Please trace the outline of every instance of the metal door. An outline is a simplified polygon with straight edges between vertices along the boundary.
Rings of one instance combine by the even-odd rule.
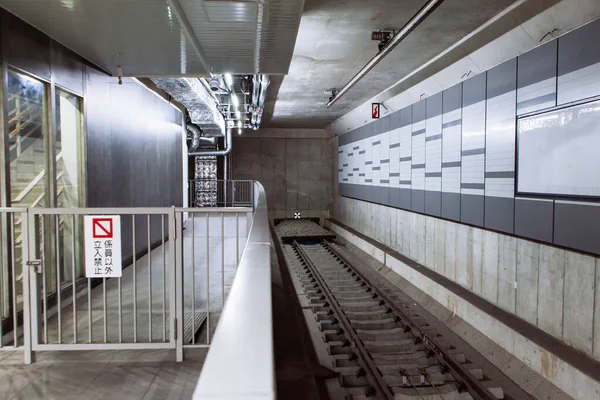
[[[149,208],[79,209],[30,209],[28,219],[31,301],[31,341],[33,351],[136,349],[174,349],[177,341],[175,284],[176,278],[175,247],[175,216],[173,208]],[[83,218],[87,215],[121,215],[121,240],[123,261],[123,276],[119,278],[85,278],[83,239]]]

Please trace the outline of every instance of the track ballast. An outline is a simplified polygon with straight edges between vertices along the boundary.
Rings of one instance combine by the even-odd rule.
[[[477,399],[492,400],[505,398],[502,386],[486,378],[479,366],[470,363],[462,352],[457,349],[422,318],[411,311],[411,304],[400,304],[375,286],[337,251],[337,245],[324,241],[318,244],[307,245],[294,242],[285,246],[285,250],[293,261],[292,267],[310,301],[311,307],[319,323],[322,336],[327,343],[341,387],[347,391],[347,398],[354,400],[371,399],[431,399],[458,400]]]

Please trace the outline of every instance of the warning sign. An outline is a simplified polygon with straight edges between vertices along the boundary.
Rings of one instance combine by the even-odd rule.
[[[379,103],[372,103],[372,119],[379,119],[380,117],[380,110],[381,104]]]
[[[84,220],[85,226],[85,249],[86,271],[86,277],[91,278],[99,278],[122,277],[121,241],[120,220],[120,216],[85,216]]]

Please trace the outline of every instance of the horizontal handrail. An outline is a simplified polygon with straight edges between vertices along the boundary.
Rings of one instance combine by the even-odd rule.
[[[276,399],[275,382],[272,309],[271,301],[271,271],[269,223],[265,190],[260,183],[254,182],[254,213],[248,240],[237,271],[231,290],[220,317],[212,344],[205,360],[193,398],[194,400],[205,399]]]

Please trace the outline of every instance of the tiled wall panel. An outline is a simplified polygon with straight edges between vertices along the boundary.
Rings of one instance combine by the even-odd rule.
[[[520,56],[405,108],[341,136],[339,142],[339,190],[342,195],[462,222],[467,224],[593,253],[600,254],[600,229],[597,229],[600,213],[595,204],[581,199],[566,199],[515,197],[516,163],[516,122],[520,116],[549,111],[554,107],[577,101],[585,101],[600,95],[600,48],[596,43],[600,33],[600,19],[560,38],[548,42]]]
[[[513,233],[515,170],[516,95],[517,63],[515,58],[488,71],[487,75],[486,132],[485,185],[485,227],[508,233]]]
[[[461,153],[462,147],[462,83],[443,92],[442,139],[442,201],[441,216],[453,220],[460,221],[461,166],[462,157]]]
[[[443,94],[439,93],[427,99],[426,104],[426,122],[425,143],[426,151],[425,174],[425,211],[428,215],[441,216],[442,165],[442,102]]]

